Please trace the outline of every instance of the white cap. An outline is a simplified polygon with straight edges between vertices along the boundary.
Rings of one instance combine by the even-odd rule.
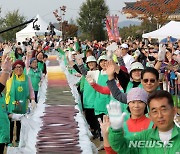
[[[139,62],[135,62],[133,63],[132,63],[130,68],[130,72],[137,69],[142,70],[144,69],[144,66]]]
[[[71,51],[72,55],[77,54],[76,51],[72,51],[72,53]]]
[[[126,49],[128,49],[128,45],[125,43],[124,43],[119,47]]]
[[[105,55],[103,55],[99,57],[97,63],[99,64],[101,60],[107,60],[107,56]]]
[[[86,63],[91,62],[97,62],[94,56],[88,56],[86,60]]]

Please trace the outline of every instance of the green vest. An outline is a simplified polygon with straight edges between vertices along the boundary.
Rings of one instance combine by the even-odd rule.
[[[78,72],[73,68],[68,68],[68,72],[71,74],[76,74]]]
[[[23,55],[18,54],[18,56],[16,60],[22,60]]]
[[[40,69],[43,73],[44,69],[44,62],[38,62],[38,69]]]
[[[0,143],[9,143],[10,141],[10,123],[8,118],[7,111],[6,107],[5,98],[3,94],[0,94]]]
[[[39,83],[41,79],[41,74],[42,74],[40,70],[41,69],[35,69],[35,70],[31,68],[30,69],[28,73],[28,75],[31,80],[32,86],[34,91],[38,91],[39,89]]]
[[[79,51],[80,49],[79,43],[77,42],[75,42],[75,51]]]
[[[131,81],[130,80],[127,86],[126,93],[128,93],[133,87],[133,82]],[[142,84],[141,83],[137,86],[140,88],[143,88]]]
[[[94,108],[94,104],[96,95],[96,92],[92,86],[90,85],[89,84],[86,79],[84,79],[84,83],[83,96],[83,104],[84,108],[88,108],[93,109]]]
[[[100,94],[102,93],[97,92],[96,95],[96,99],[95,97],[94,103],[95,115],[96,115],[103,114],[101,113],[107,114],[107,110],[106,105],[109,104],[110,100],[110,95]],[[107,86],[107,83],[106,83],[108,79],[108,76],[106,75],[101,75],[101,71],[99,74],[98,81],[97,83],[102,86]]]
[[[25,114],[27,110],[28,104],[29,94],[30,96],[29,91],[28,77],[29,76],[25,75],[25,81],[20,81],[16,80],[16,76],[13,77],[13,79],[10,92],[10,101],[8,105],[8,112],[10,113]]]

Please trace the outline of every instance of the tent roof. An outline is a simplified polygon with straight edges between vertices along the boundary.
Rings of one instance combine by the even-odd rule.
[[[35,33],[37,35],[44,35],[45,33],[46,31],[47,33],[47,29],[49,25],[49,24],[44,21],[38,14],[37,16],[35,17],[39,19],[35,22],[35,25],[40,25],[40,30],[34,30],[33,27],[33,22],[31,22],[31,23],[26,26],[28,27],[26,27],[20,31],[15,34],[20,34]],[[60,31],[56,29],[55,28],[56,35],[61,35],[62,34],[61,31]]]
[[[161,40],[164,38],[169,37],[167,36],[171,36],[175,38],[180,39],[180,22],[172,21],[169,22],[169,23],[157,30],[153,31],[149,33],[143,34],[142,37],[145,38],[155,38]]]

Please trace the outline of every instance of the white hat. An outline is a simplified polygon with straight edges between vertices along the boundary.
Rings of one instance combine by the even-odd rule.
[[[86,63],[91,62],[97,62],[94,56],[88,56],[86,60]]]
[[[125,43],[124,43],[119,47],[126,49],[128,49],[128,45]]]
[[[76,51],[72,51],[72,53],[71,51],[72,55],[77,54]]]
[[[144,66],[139,62],[135,62],[133,63],[132,63],[130,68],[130,72],[136,69],[143,70],[144,68]]]
[[[103,55],[99,57],[97,63],[99,64],[101,60],[107,60],[107,56],[105,55]]]

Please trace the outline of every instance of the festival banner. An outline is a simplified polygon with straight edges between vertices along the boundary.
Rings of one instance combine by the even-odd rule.
[[[119,39],[119,34],[118,25],[118,21],[119,17],[117,15],[115,16],[107,16],[106,19],[107,17],[106,22],[106,26],[109,39],[110,40],[118,41]]]

